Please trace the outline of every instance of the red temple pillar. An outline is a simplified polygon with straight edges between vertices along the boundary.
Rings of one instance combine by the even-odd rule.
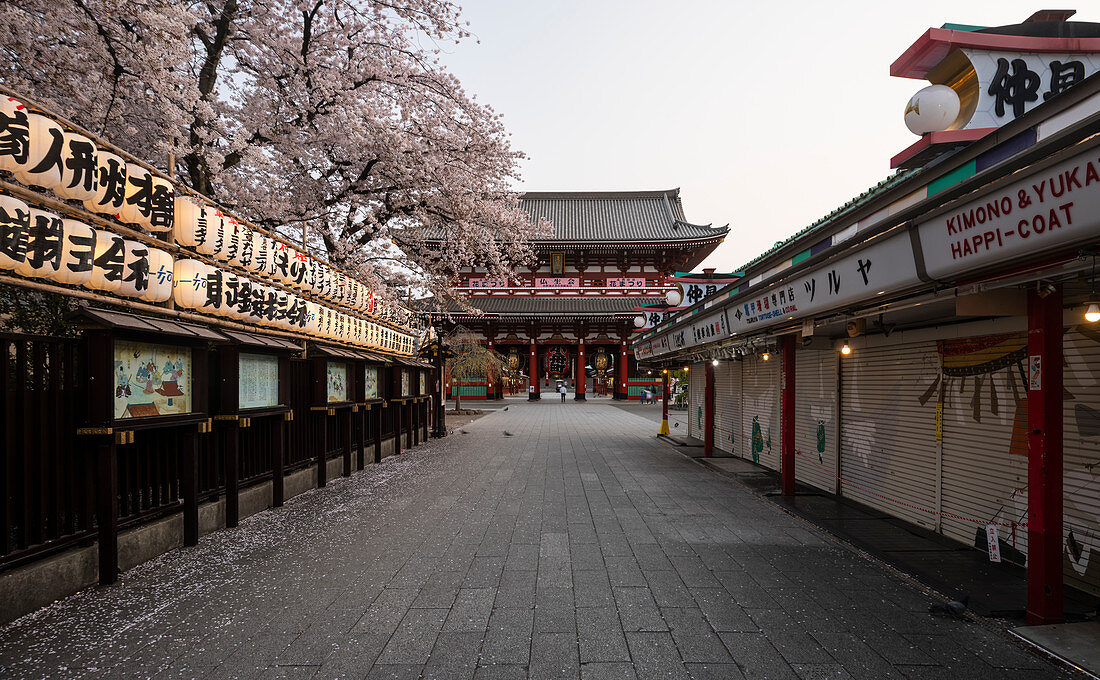
[[[582,338],[578,343],[577,365],[576,372],[576,383],[574,399],[578,401],[586,401],[585,345]]]
[[[780,338],[781,356],[781,491],[784,496],[793,496],[795,492],[795,386],[795,335],[785,335]]]
[[[1063,328],[1062,286],[1058,285],[1043,297],[1035,289],[1028,292],[1028,457],[1028,546],[1027,575],[1028,591],[1026,613],[1027,623],[1034,625],[1061,623],[1063,619],[1062,531],[1063,517]]]
[[[622,343],[618,374],[616,390],[621,395],[621,399],[628,400],[629,398],[627,382],[628,378],[628,355],[627,342],[623,341]]]
[[[705,361],[704,366],[704,375],[705,379],[704,392],[704,457],[712,457],[714,448],[714,426],[715,404],[715,388],[714,361]]]
[[[529,375],[529,401],[541,400],[541,392],[539,382],[538,359],[536,340],[532,339],[530,346]]]

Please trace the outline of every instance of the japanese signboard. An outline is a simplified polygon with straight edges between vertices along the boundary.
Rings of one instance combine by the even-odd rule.
[[[484,278],[470,278],[467,283],[467,286],[471,288],[503,288],[508,287],[509,283],[506,279]]]
[[[606,287],[613,288],[644,288],[646,284],[645,278],[627,278],[617,277],[615,278],[608,278],[606,281]]]
[[[964,128],[998,127],[1022,115],[1033,108],[1100,70],[1100,54],[1018,53],[969,49],[962,49],[973,66],[978,84],[978,99],[974,113]]]
[[[343,402],[348,401],[347,367],[345,363],[331,361],[327,363],[326,371],[327,377],[327,398],[328,402]]]
[[[379,397],[378,383],[379,369],[374,366],[368,366],[364,368],[365,383],[364,399],[375,399]]]
[[[576,277],[536,277],[534,281],[534,287],[539,288],[553,288],[576,287],[580,286],[580,279]]]

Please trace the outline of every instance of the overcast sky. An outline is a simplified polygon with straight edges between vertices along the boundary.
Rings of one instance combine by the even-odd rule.
[[[732,226],[730,236],[703,265],[731,271],[891,174],[889,158],[917,140],[904,126],[903,113],[908,98],[928,82],[889,77],[889,65],[927,29],[949,22],[993,26],[1022,22],[1037,9],[1063,6],[1013,0],[970,2],[935,0],[904,4],[895,0],[754,2],[715,0],[465,0],[462,11],[479,41],[446,48],[441,58],[471,92],[503,114],[515,147],[527,153],[521,190],[647,190],[679,187],[688,221]],[[1100,10],[1078,1],[1075,20],[1100,22]]]

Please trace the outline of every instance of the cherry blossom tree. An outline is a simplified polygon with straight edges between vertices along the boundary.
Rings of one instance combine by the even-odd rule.
[[[494,277],[507,277],[531,255],[525,241],[547,227],[531,223],[511,191],[522,155],[511,147],[499,114],[475,100],[437,60],[442,45],[471,38],[457,8],[446,0],[221,0],[190,4],[129,0],[8,0],[0,5],[6,66],[0,66],[3,82],[35,96],[136,154],[163,163],[173,153],[178,178],[256,222],[300,243],[304,231],[310,250],[356,273],[386,300],[406,299],[413,290],[447,297],[461,267],[482,266]],[[444,248],[429,244],[442,237]]]

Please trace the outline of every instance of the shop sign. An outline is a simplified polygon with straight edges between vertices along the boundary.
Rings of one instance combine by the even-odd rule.
[[[364,399],[375,399],[379,397],[378,384],[378,380],[379,368],[372,366],[367,366],[364,370],[365,382],[364,380],[365,388]]]
[[[1009,185],[980,199],[963,205],[919,226],[918,231],[927,274],[934,278],[940,278],[1094,237],[1100,222],[1100,154],[1094,149]]]
[[[507,279],[491,278],[472,278],[467,281],[467,286],[471,288],[487,289],[498,288],[504,288],[508,287],[509,283]]]
[[[624,278],[618,277],[616,278],[608,278],[606,281],[606,287],[611,288],[644,288],[646,284],[646,278]]]
[[[344,402],[348,401],[347,387],[347,367],[345,363],[327,361],[327,398],[328,402]]]
[[[963,49],[962,51],[972,64],[978,85],[978,99],[974,114],[965,125],[964,129],[991,127],[998,127],[1018,117],[1100,70],[1100,54],[1070,53],[1024,53]]]
[[[555,288],[580,287],[580,279],[576,277],[537,277],[534,281],[534,287],[539,288]]]

